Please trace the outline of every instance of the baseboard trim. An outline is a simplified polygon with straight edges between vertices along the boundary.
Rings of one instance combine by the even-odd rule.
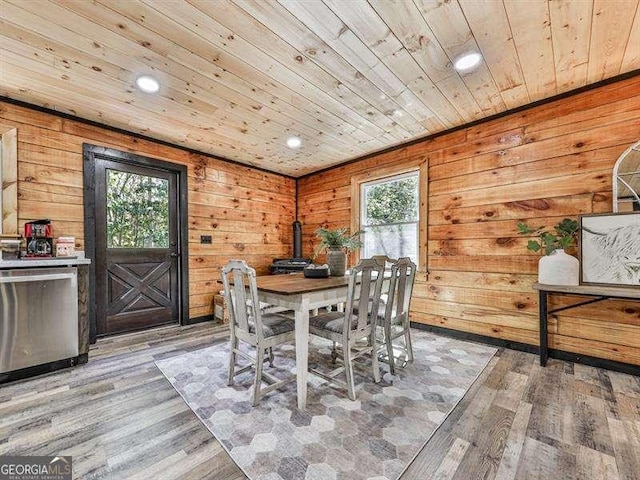
[[[17,381],[54,372],[63,369],[70,368],[82,363],[86,363],[86,359],[88,358],[88,354],[84,354],[77,357],[68,358],[42,364],[8,372],[0,373],[0,384],[2,384]]]
[[[212,314],[208,314],[210,315],[201,316],[199,317],[189,318],[183,321],[182,324],[184,326],[192,325],[200,323],[214,321],[215,319],[214,315]]]
[[[534,354],[539,355],[539,347],[535,345],[501,339],[478,334],[460,331],[443,327],[423,324],[415,322],[411,322],[411,326],[417,329],[431,332],[459,339],[479,342],[491,345]],[[554,349],[549,349],[549,357],[560,360],[588,365],[593,367],[606,369],[636,376],[640,376],[640,366],[611,360]]]

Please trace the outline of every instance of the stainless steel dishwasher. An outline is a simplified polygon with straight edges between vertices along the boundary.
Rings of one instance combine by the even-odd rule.
[[[77,267],[63,267],[61,268],[27,268],[0,270],[0,374],[29,367],[72,358],[78,356],[78,312]]]

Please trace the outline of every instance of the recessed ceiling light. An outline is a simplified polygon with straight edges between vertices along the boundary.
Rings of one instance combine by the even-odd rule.
[[[287,139],[286,143],[289,148],[294,149],[300,147],[302,142],[300,138],[298,137],[292,136]]]
[[[155,93],[159,91],[160,86],[158,81],[154,78],[147,75],[143,75],[136,78],[136,84],[139,89],[144,92],[149,93]]]
[[[471,54],[464,55],[460,57],[455,61],[454,66],[456,70],[461,71],[467,70],[476,66],[480,62],[482,57],[479,53],[469,53]]]

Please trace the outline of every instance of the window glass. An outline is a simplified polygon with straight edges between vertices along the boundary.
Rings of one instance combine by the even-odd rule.
[[[361,215],[360,222],[361,228],[364,232],[364,243],[362,251],[362,258],[369,258],[374,255],[386,255],[391,258],[410,257],[414,262],[418,263],[419,181],[419,176],[417,172],[401,175],[361,184]]]
[[[169,248],[169,180],[108,169],[107,175],[107,248]]]

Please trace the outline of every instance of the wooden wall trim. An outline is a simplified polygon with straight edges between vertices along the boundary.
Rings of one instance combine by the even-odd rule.
[[[298,177],[298,180],[304,178],[345,165],[391,152],[440,137],[451,133],[494,120],[532,108],[566,98],[629,78],[640,75],[640,68],[593,84],[588,85],[542,100],[508,110],[504,112],[471,122],[431,135],[418,138],[408,142],[362,156]],[[177,144],[158,139],[145,135],[69,114],[57,111],[38,105],[4,96],[0,96],[0,101],[20,106],[66,119],[138,138],[199,155],[246,167],[248,165],[237,161],[196,150]],[[282,176],[286,178],[296,178],[256,166],[250,166],[257,170]]]
[[[416,278],[411,315],[413,322],[532,345],[539,343],[538,300],[531,287],[536,280],[539,256],[526,249],[528,239],[517,234],[517,222],[551,226],[566,217],[610,212],[612,208],[612,168],[620,154],[640,137],[640,74],[623,80],[487,121],[425,141],[326,170],[298,180],[298,218],[302,223],[304,232],[312,232],[317,225],[329,223],[333,227],[349,226],[352,221],[352,184],[374,172],[410,167],[417,158],[424,158],[428,165],[427,229],[428,239],[424,248],[429,266],[429,276]],[[550,349],[640,366],[640,309],[627,301],[612,302],[561,312],[550,322],[549,332]],[[303,232],[303,246],[307,252],[313,248],[314,238]]]
[[[18,194],[17,190],[18,170],[17,166],[18,130],[13,126],[0,124],[0,134],[2,145],[2,151],[0,157],[0,234],[9,235],[18,235]]]
[[[183,322],[183,325],[192,325],[200,323],[209,322],[216,322],[215,316],[214,314],[211,314],[207,315],[190,318]]]
[[[485,335],[463,332],[457,330],[435,326],[411,322],[411,326],[418,329],[450,337],[468,341],[473,341],[509,349],[521,351],[538,355],[539,353],[539,347],[524,343],[499,339]],[[550,358],[588,365],[598,368],[603,368],[624,373],[631,375],[640,376],[640,367],[632,364],[604,359],[586,355],[580,355],[570,352],[554,349],[549,350]]]
[[[376,157],[432,140],[460,131],[477,126],[537,107],[556,102],[559,100],[567,98],[630,78],[640,75],[640,69],[631,71],[591,84],[587,85],[544,99],[504,111],[500,113],[486,117],[470,122],[430,135],[425,136],[346,161],[342,163],[335,165],[306,174],[297,178],[298,181],[322,173],[332,170],[336,168],[359,162],[363,160]]]
[[[177,144],[138,133],[91,120],[81,117],[50,109],[42,106],[0,95],[0,102],[3,102],[19,106],[65,119],[122,134],[180,150],[190,153],[226,162],[244,167],[249,167],[256,170],[293,179],[294,177],[270,170],[258,166],[250,165],[229,158],[214,155]]]
[[[90,235],[84,232],[84,202],[82,144],[88,143],[153,158],[168,160],[186,167],[184,200],[188,206],[188,230],[187,234],[189,278],[189,317],[196,318],[212,314],[214,310],[213,298],[218,291],[219,268],[230,259],[242,256],[261,274],[265,274],[274,258],[286,258],[292,255],[292,237],[291,224],[295,220],[296,186],[294,179],[241,164],[233,163],[138,137],[11,103],[0,103],[0,124],[18,128],[18,227],[37,218],[51,218],[55,237],[70,236],[76,237],[76,250],[84,250]],[[212,235],[212,244],[200,244],[201,235]]]

